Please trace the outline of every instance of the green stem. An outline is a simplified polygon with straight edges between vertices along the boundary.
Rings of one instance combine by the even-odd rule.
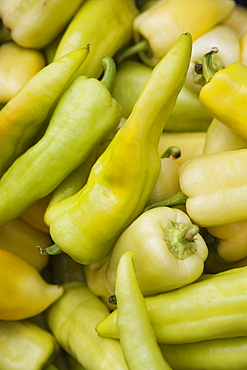
[[[110,91],[111,91],[116,74],[116,66],[114,61],[112,57],[106,56],[107,57],[103,57],[101,61],[104,71],[103,77],[101,79],[101,83]]]
[[[200,63],[196,63],[195,66],[195,74],[203,76],[199,80],[195,78],[195,82],[198,83],[203,79],[205,84],[205,82],[209,82],[215,73],[220,70],[224,68],[224,67],[220,59],[214,55],[218,53],[218,49],[217,47],[213,47],[209,52],[205,54]]]
[[[173,196],[164,200],[154,203],[146,207],[143,212],[145,212],[151,209],[159,207],[172,207],[181,205],[185,205],[188,198],[182,191],[180,191]]]
[[[41,254],[46,255],[57,255],[63,253],[63,251],[55,244],[53,244],[53,245],[44,249],[39,246],[37,246],[37,248],[40,252]]]
[[[121,63],[123,60],[140,52],[148,51],[151,49],[147,40],[143,40],[139,42],[122,51],[117,55],[115,59],[117,63]]]
[[[199,232],[199,228],[197,225],[181,223],[178,223],[170,221],[164,231],[164,237],[166,242],[169,249],[178,259],[182,260],[189,256],[197,251],[197,248],[194,237]]]
[[[166,158],[173,157],[171,158],[176,159],[180,157],[181,156],[181,152],[179,148],[175,146],[172,146],[168,147],[165,151],[160,157],[161,158]]]

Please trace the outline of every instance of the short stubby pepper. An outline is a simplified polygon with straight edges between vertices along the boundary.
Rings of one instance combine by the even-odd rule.
[[[52,206],[46,216],[52,238],[59,249],[67,253],[78,262],[83,264],[96,263],[103,259],[108,255],[117,239],[122,232],[142,211],[155,185],[160,169],[160,158],[158,152],[158,143],[165,123],[159,121],[160,114],[164,115],[165,111],[168,119],[175,104],[177,96],[184,83],[191,54],[191,34],[183,34],[169,52],[153,71],[143,89],[135,105],[131,114],[122,127],[118,131],[106,149],[92,167],[87,183],[81,190],[72,196]]]
[[[81,164],[110,133],[115,132],[121,118],[121,106],[111,95],[108,86],[110,87],[115,74],[115,65],[112,58],[105,57],[103,61],[105,68],[105,73],[101,80],[79,76],[74,80],[61,97],[53,113],[47,129],[44,135],[36,144],[31,147],[12,164],[0,180],[0,225],[20,215],[33,203],[49,194],[73,171]]]

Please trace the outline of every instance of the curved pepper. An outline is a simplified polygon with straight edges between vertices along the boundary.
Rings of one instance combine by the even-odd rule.
[[[202,369],[213,370],[223,368],[226,370],[245,370],[247,366],[246,347],[247,349],[247,337],[240,337],[242,338],[232,337],[234,338],[208,340],[195,343],[190,343],[173,345],[171,344],[159,344],[162,352],[166,357],[173,369],[194,370]]]
[[[51,242],[51,239],[49,235],[35,228],[20,218],[17,218],[10,221],[4,225],[0,228],[0,247],[8,250],[18,255],[24,259],[29,263],[35,267],[39,272],[48,264],[48,260],[47,256],[42,256],[37,250],[36,246],[38,245],[44,248],[49,246]]]
[[[198,94],[190,89],[186,86],[183,86],[178,96],[176,103],[170,116],[166,122],[164,117],[164,131],[205,131],[208,127],[212,118],[206,110],[201,105]],[[114,81],[112,92],[113,97],[122,105],[123,117],[128,118],[141,91],[146,81],[152,72],[152,68],[136,60],[125,60],[117,66],[116,77]]]
[[[76,358],[79,363],[88,370],[103,369],[128,370],[120,343],[116,340],[99,338],[95,330],[95,325],[109,315],[109,310],[101,300],[88,290],[87,283],[75,281],[63,285],[64,290],[64,294],[47,312],[47,322],[50,329],[61,347],[72,356]]]
[[[236,133],[246,139],[247,139],[247,133],[246,124],[247,116],[245,106],[245,100],[247,96],[246,83],[247,85],[247,66],[239,62],[232,63],[223,69],[219,70],[215,69],[212,63],[212,56],[217,50],[213,50],[206,54],[202,64],[202,73],[204,76],[207,83],[201,89],[199,96],[200,101],[202,105],[211,115],[230,128]]]
[[[132,26],[133,21],[138,13],[134,0],[87,0],[80,8],[70,22],[61,39],[54,57],[55,60],[68,53],[84,46],[90,43],[90,53],[84,65],[78,70],[77,75],[85,75],[89,77],[99,78],[102,72],[101,59],[106,56],[113,57],[118,50],[126,46],[131,42],[133,33]]]
[[[39,326],[28,320],[12,321],[6,321],[0,320],[0,366],[1,370],[39,370],[44,368],[44,366],[52,362],[59,352],[59,348],[55,339],[51,333],[39,327]]]
[[[82,49],[77,50],[50,64],[45,67],[33,76],[22,88],[0,111],[0,135],[1,139],[0,152],[0,177],[4,173],[11,164],[33,144],[46,119],[50,114],[62,93],[81,64],[86,58],[89,51],[88,46]],[[32,108],[30,110],[30,103]]]
[[[11,36],[14,41],[23,47],[41,49],[56,37],[56,36],[67,24],[76,12],[78,8],[84,0],[73,0],[73,2],[66,0],[52,0],[44,2],[43,0],[31,0],[23,2],[22,0],[2,0],[0,4],[0,16],[3,22],[4,26],[11,30]]]
[[[156,182],[160,169],[160,159],[158,153],[158,143],[163,127],[158,117],[165,112],[168,118],[174,106],[177,96],[183,85],[187,71],[191,50],[191,35],[183,34],[171,50],[154,70],[141,93],[130,116],[119,130],[105,150],[95,163],[91,171],[86,185],[76,194],[56,204],[50,208],[46,218],[49,225],[52,238],[57,246],[78,262],[83,264],[96,263],[103,259],[108,255],[117,239],[125,228],[140,214]]]
[[[25,83],[40,70],[45,67],[45,59],[41,51],[21,47],[13,42],[7,42],[0,46],[0,83],[1,87],[0,94],[0,104],[5,104],[16,95],[16,94]]]
[[[225,67],[234,62],[239,62],[241,57],[240,41],[237,33],[234,29],[229,26],[222,24],[216,26],[195,40],[193,43],[191,60],[186,80],[186,85],[197,92],[199,92],[204,84],[205,84],[205,80],[203,79],[202,75],[198,75],[195,71],[195,67],[200,64],[205,54],[214,47],[218,48],[218,53],[213,55],[213,59],[212,63],[217,66],[218,69]]]
[[[119,333],[119,338],[128,367],[129,370],[140,370],[144,369],[165,370],[171,369],[159,347],[153,330],[143,296],[138,283],[134,266],[135,258],[135,254],[130,251],[126,251],[120,258],[117,268],[116,285],[116,295],[118,311],[117,320],[117,325]]]
[[[20,215],[33,203],[49,194],[74,170],[90,155],[100,142],[116,129],[121,117],[121,107],[111,96],[107,86],[114,77],[115,66],[111,58],[105,57],[104,62],[106,71],[101,81],[83,76],[76,78],[61,97],[54,111],[44,136],[33,146],[15,161],[4,175],[0,181],[0,191],[2,195],[0,201],[0,225]]]
[[[144,298],[158,343],[165,343],[176,344],[197,342],[214,339],[240,337],[246,337],[246,322],[247,314],[246,310],[247,298],[247,267],[242,267],[215,274],[176,290]],[[116,309],[105,319],[97,325],[96,330],[100,336],[105,337],[119,338],[116,321],[118,309]]]
[[[230,16],[236,5],[234,1],[228,0],[202,0],[199,2],[196,0],[187,0],[186,2],[182,0],[165,0],[156,2],[145,11],[141,12],[135,19],[133,24],[134,34],[134,39],[136,43],[143,39],[148,41],[145,44],[147,51],[138,54],[146,64],[153,66],[164,56],[174,43],[181,33],[186,32],[190,32],[192,36],[193,41],[210,30],[216,25],[222,22]]]
[[[0,320],[20,320],[34,316],[42,312],[59,298],[63,293],[63,288],[60,286],[47,283],[35,268],[19,256],[7,250],[0,248],[0,261],[1,265],[0,272]]]

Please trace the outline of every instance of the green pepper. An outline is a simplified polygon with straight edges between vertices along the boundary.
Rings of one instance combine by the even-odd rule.
[[[51,193],[56,187],[92,153],[100,142],[116,129],[121,117],[121,107],[112,97],[108,87],[114,77],[115,65],[111,58],[105,57],[103,61],[105,68],[105,73],[101,81],[83,76],[78,76],[67,89],[59,101],[52,116],[47,130],[42,138],[15,161],[3,176],[0,182],[0,190],[2,195],[0,203],[0,224],[4,224],[11,219],[17,217],[36,201]]]
[[[212,275],[184,287],[157,295],[145,297],[145,301],[158,343],[179,344],[186,343],[199,342],[205,340],[240,337],[246,337],[246,325],[247,313],[246,309],[247,299],[247,267],[240,267]],[[96,330],[100,336],[104,337],[119,338],[116,321],[118,309],[116,309],[105,319],[97,325]]]
[[[132,39],[133,31],[132,25],[134,19],[138,13],[134,0],[86,0],[81,6],[69,24],[62,37],[55,53],[55,60],[66,54],[90,43],[90,55],[83,67],[79,69],[77,75],[85,75],[91,77],[99,78],[102,72],[101,59],[107,55],[113,57],[116,52],[130,43]]]
[[[43,329],[29,320],[13,321],[2,321],[0,323],[0,366],[1,370],[38,370],[43,369],[45,365],[52,362],[59,352],[59,347],[53,335],[49,332]]]
[[[44,2],[43,0],[31,0],[23,2],[22,0],[12,0],[10,5],[9,0],[2,0],[0,4],[0,15],[5,27],[9,29],[11,37],[16,43],[24,47],[29,47],[39,49],[43,47],[53,40],[60,31],[65,28],[67,24],[76,12],[78,8],[84,0],[74,0],[71,3],[69,0],[51,1]]]
[[[117,320],[117,325],[119,332],[119,338],[128,367],[129,370],[144,370],[142,369],[166,370],[171,369],[160,350],[153,330],[143,296],[138,283],[134,266],[135,258],[135,254],[130,251],[126,251],[120,258],[117,268],[116,287],[116,295],[118,311]]]
[[[164,119],[164,131],[205,131],[208,127],[212,119],[211,115],[203,108],[199,100],[198,93],[189,89],[185,84],[179,94],[173,110],[166,123],[165,116]],[[146,81],[152,72],[152,68],[136,60],[125,60],[117,66],[116,77],[114,81],[112,93],[113,97],[121,104],[124,118],[128,118],[141,91]]]
[[[68,85],[71,79],[79,67],[85,60],[89,51],[88,46],[76,51],[75,51],[48,65],[41,70],[30,79],[22,88],[0,111],[0,134],[1,138],[0,155],[0,177],[4,173],[11,164],[33,144],[46,119],[51,113],[61,95]]]
[[[90,291],[84,282],[75,281],[63,284],[64,292],[63,299],[61,299],[47,311],[47,323],[52,333],[61,347],[81,364],[85,368],[89,370],[104,369],[128,370],[121,346],[119,341],[110,339],[100,338],[95,331],[95,325],[109,315],[110,311],[103,302]]]
[[[182,34],[174,46],[152,73],[140,95],[130,116],[119,130],[103,153],[97,160],[92,168],[86,185],[77,193],[52,206],[45,217],[49,225],[52,238],[59,249],[67,253],[78,262],[83,264],[96,263],[103,259],[108,255],[117,239],[123,231],[142,211],[156,182],[160,169],[160,158],[158,152],[158,145],[164,122],[159,121],[160,113],[168,118],[174,106],[178,94],[184,83],[191,52],[191,34]]]

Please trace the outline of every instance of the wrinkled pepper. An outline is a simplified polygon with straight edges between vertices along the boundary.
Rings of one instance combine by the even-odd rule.
[[[138,13],[134,0],[87,0],[82,5],[68,25],[58,45],[54,58],[55,60],[68,53],[84,46],[90,43],[90,53],[84,65],[78,70],[77,75],[85,75],[89,77],[99,78],[102,72],[101,59],[107,55],[113,57],[116,52],[130,43],[133,35],[132,24],[134,19]]]
[[[247,77],[247,66],[239,62],[232,63],[223,69],[218,70],[213,66],[212,59],[212,55],[217,52],[217,48],[208,52],[203,59],[201,66],[202,66],[202,74],[204,77],[206,82],[200,91],[199,98],[202,105],[211,115],[230,128],[236,133],[246,139],[247,139],[247,134],[246,123],[247,115],[245,107]]]
[[[20,46],[13,42],[7,42],[0,46],[0,83],[1,87],[0,94],[0,103],[5,104],[16,95],[16,94],[25,83],[40,70],[45,67],[46,62],[44,57],[41,51],[37,50],[24,48]]]
[[[106,149],[97,160],[91,170],[87,183],[82,190],[58,203],[50,208],[46,218],[52,238],[59,249],[67,253],[78,262],[84,264],[95,263],[105,258],[111,251],[115,242],[122,232],[142,211],[158,178],[160,167],[160,160],[158,152],[158,142],[164,126],[158,118],[166,112],[167,119],[175,104],[177,96],[183,86],[191,53],[191,34],[182,34],[169,52],[153,71],[143,89],[135,105],[131,114],[122,127],[118,131]]]
[[[136,260],[134,252],[126,251],[120,258],[117,268],[116,287],[116,295],[118,311],[117,320],[117,325],[119,333],[119,338],[128,367],[129,370],[142,370],[146,369],[163,370],[171,370],[171,368],[165,359],[158,344],[151,324],[150,319],[143,295],[140,289],[136,275],[134,264]]]
[[[145,301],[158,343],[178,344],[198,342],[215,339],[241,337],[246,337],[246,320],[247,314],[246,310],[247,298],[247,267],[240,267],[209,276],[199,281],[172,291],[153,296],[145,297]],[[119,334],[117,328],[117,315],[118,309],[115,309],[110,315],[96,326],[96,330],[100,336],[107,337],[118,338]]]
[[[56,104],[62,93],[81,64],[86,59],[89,49],[86,47],[69,54],[45,67],[31,78],[21,89],[0,111],[0,135],[1,139],[0,152],[0,177],[4,173],[11,164],[33,144],[44,122]]]
[[[213,48],[211,47],[217,47],[219,52],[211,57],[213,58],[212,62],[215,67],[219,69],[225,67],[234,62],[239,62],[241,57],[240,41],[237,33],[234,29],[229,26],[222,24],[220,24],[210,30],[195,40],[193,44],[191,60],[186,80],[186,85],[197,92],[199,92],[205,83],[205,81],[202,75],[195,72],[195,68],[198,64],[200,65],[205,54]]]
[[[218,369],[231,370],[245,370],[247,366],[246,347],[247,349],[247,337],[233,338],[208,340],[195,343],[177,344],[176,345],[160,343],[161,352],[165,354],[168,361],[172,368],[172,369],[195,370],[201,369],[212,370]]]
[[[13,163],[0,180],[0,191],[2,195],[0,203],[0,225],[20,215],[33,203],[49,194],[74,170],[89,156],[100,142],[116,129],[121,117],[121,107],[112,97],[108,89],[115,74],[115,65],[111,58],[105,57],[103,62],[105,67],[105,73],[101,80],[79,76],[73,82],[66,90],[60,99],[54,111],[44,136]]]
[[[95,325],[109,315],[110,311],[103,302],[90,291],[85,282],[74,281],[63,285],[64,291],[64,295],[47,310],[47,323],[52,333],[60,346],[80,363],[85,368],[89,370],[102,369],[107,369],[126,370],[128,369],[119,340],[100,338],[95,331]]]
[[[147,10],[140,13],[135,19],[133,23],[134,39],[136,43],[141,42],[146,51],[139,52],[140,58],[147,64],[153,66],[164,56],[174,43],[181,33],[186,32],[191,33],[193,41],[213,28],[213,27],[222,22],[230,16],[236,5],[234,1],[230,0],[202,0],[199,2],[196,0],[187,0],[186,2],[182,0],[164,0],[153,3]]]
[[[35,370],[46,369],[45,365],[50,364],[57,355],[59,351],[58,345],[52,334],[35,324],[29,320],[11,321],[6,321],[0,320],[0,366],[1,370]]]
[[[139,286],[144,296],[160,293],[172,290],[191,283],[200,277],[204,268],[204,262],[208,253],[207,246],[200,234],[197,226],[192,224],[189,218],[182,210],[165,207],[160,207],[151,210],[140,215],[121,235],[115,244],[109,258],[105,261],[106,267],[99,270],[97,281],[95,276],[96,272],[94,267],[86,266],[87,283],[92,291],[96,294],[100,296],[106,295],[106,291],[110,294],[114,294],[116,282],[117,267],[122,254],[129,250],[135,253],[136,257],[136,274]],[[105,283],[105,289],[101,291],[101,285]]]
[[[141,91],[144,84],[152,72],[152,68],[139,61],[133,60],[125,60],[117,66],[117,71],[115,80],[113,85],[112,96],[121,104],[124,118],[128,118]],[[186,86],[183,86],[178,96],[176,103],[172,112],[165,124],[164,120],[164,131],[205,131],[208,127],[212,118],[206,110],[201,105],[198,94],[190,89]]]
[[[63,290],[62,286],[47,283],[33,266],[16,254],[0,247],[0,259],[1,263],[0,274],[0,320],[20,320],[34,316],[42,312],[63,294]]]
[[[29,263],[35,267],[40,272],[48,263],[49,259],[45,256],[41,256],[36,247],[38,245],[44,248],[51,244],[51,239],[49,235],[35,228],[20,218],[16,218],[8,222],[0,228],[0,247],[8,250],[18,255],[24,259]]]
[[[1,0],[0,7],[0,16],[5,27],[11,30],[11,38],[18,44],[24,47],[40,49],[42,48],[55,38],[58,33],[67,26],[67,24],[76,12],[84,0],[73,0],[73,2],[66,0],[52,0],[48,1],[40,0],[31,0],[23,2],[22,0]]]

